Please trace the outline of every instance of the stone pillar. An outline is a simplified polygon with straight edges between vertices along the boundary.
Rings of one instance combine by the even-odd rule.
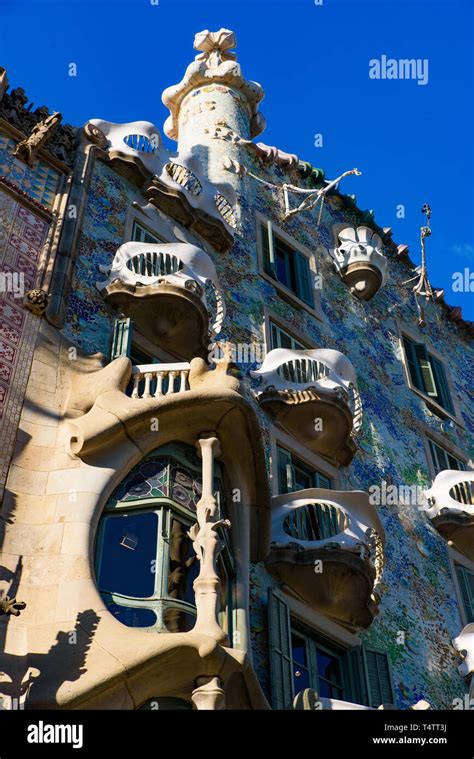
[[[221,710],[225,709],[225,696],[221,681],[217,676],[213,677],[202,676],[197,678],[196,683],[196,687],[191,696],[192,701],[197,710]]]
[[[197,505],[197,522],[190,528],[189,535],[193,541],[193,546],[200,563],[200,573],[194,582],[195,600],[197,612],[197,620],[193,631],[212,637],[221,643],[227,643],[226,634],[219,624],[218,619],[219,598],[221,583],[217,573],[217,558],[223,546],[218,533],[218,527],[230,528],[230,521],[218,519],[217,504],[213,494],[214,468],[214,457],[219,455],[219,440],[211,433],[202,433],[197,442],[197,446],[202,458],[202,496]]]

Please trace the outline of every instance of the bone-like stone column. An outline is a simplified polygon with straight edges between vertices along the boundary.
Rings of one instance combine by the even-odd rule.
[[[221,584],[217,571],[217,559],[223,545],[218,533],[218,527],[230,528],[230,520],[218,519],[217,504],[213,494],[214,472],[214,459],[220,452],[219,441],[213,433],[201,433],[197,442],[197,447],[202,459],[202,495],[197,505],[197,521],[189,531],[189,535],[193,542],[193,546],[200,563],[200,572],[193,585],[195,593],[195,600],[197,611],[197,620],[193,631],[212,637],[220,643],[227,643],[227,635],[218,623],[218,616],[219,595]]]
[[[222,682],[217,676],[213,677],[207,677],[203,676],[196,679],[196,686],[191,695],[191,699],[197,710],[221,710],[225,709],[225,696],[224,691],[221,686]]]

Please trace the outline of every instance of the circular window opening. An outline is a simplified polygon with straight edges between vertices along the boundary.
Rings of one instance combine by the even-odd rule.
[[[153,135],[151,138],[145,135],[139,134],[132,134],[124,136],[123,140],[126,145],[136,151],[149,154],[156,152],[158,145],[158,135]]]
[[[474,505],[474,481],[465,481],[455,485],[451,488],[449,492],[449,496],[461,504],[470,506]]]

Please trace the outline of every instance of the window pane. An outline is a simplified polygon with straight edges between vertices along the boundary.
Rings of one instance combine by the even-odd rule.
[[[305,667],[307,666],[306,643],[305,639],[296,634],[297,633],[292,632],[292,654],[294,662]]]
[[[106,606],[108,611],[119,621],[123,624],[132,627],[150,627],[156,624],[156,614],[151,610],[143,608],[135,608],[122,606],[113,602]]]
[[[176,519],[173,519],[171,529],[169,545],[170,549],[169,556],[168,589],[168,596],[177,599],[193,604],[195,603],[193,585],[194,579],[199,575],[199,562],[194,551],[191,539],[187,536],[188,527]]]
[[[318,673],[319,677],[331,682],[340,687],[341,681],[340,664],[337,658],[317,648],[317,659]]]
[[[278,281],[285,285],[286,287],[291,288],[291,284],[290,280],[288,276],[287,267],[287,259],[286,254],[282,251],[280,247],[276,245],[275,247],[276,269],[277,277]]]
[[[157,548],[158,522],[158,515],[152,512],[137,514],[126,514],[106,517],[103,524],[103,538],[98,580],[100,590],[138,598],[144,598],[152,596],[154,592],[155,576],[155,564]]]
[[[307,670],[301,669],[296,666],[295,665],[293,674],[294,690],[295,694],[301,691],[311,687],[309,673]]]

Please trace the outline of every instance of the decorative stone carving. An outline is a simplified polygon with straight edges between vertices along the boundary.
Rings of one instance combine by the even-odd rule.
[[[361,226],[356,229],[348,227],[338,233],[340,244],[333,252],[333,258],[336,269],[353,294],[360,299],[368,300],[386,283],[388,262],[382,252],[382,241],[379,235],[366,226]]]
[[[105,149],[107,145],[107,138],[103,131],[95,124],[92,122],[88,122],[83,128],[85,136],[90,142],[96,145],[102,149]]]
[[[201,435],[197,442],[198,450],[202,458],[202,495],[196,507],[197,521],[190,529],[188,533],[193,542],[193,546],[200,563],[200,572],[193,585],[195,593],[195,601],[197,612],[197,620],[193,632],[201,632],[214,638],[220,642],[225,642],[228,638],[218,622],[219,598],[221,583],[217,573],[217,561],[219,554],[223,548],[223,542],[218,533],[219,528],[230,529],[231,525],[229,519],[218,519],[218,506],[213,493],[214,487],[214,458],[220,454],[219,440],[211,433]]]
[[[430,489],[426,490],[424,494],[428,502],[425,508],[427,514],[438,531],[458,550],[470,559],[474,561],[474,472],[470,472],[455,470],[445,470],[437,474]]]
[[[261,133],[266,125],[263,117],[258,111],[258,106],[264,95],[263,90],[259,84],[252,81],[248,81],[243,77],[240,66],[236,61],[236,54],[230,51],[237,45],[234,33],[226,29],[220,29],[217,33],[206,30],[195,35],[194,44],[195,49],[201,51],[196,57],[194,62],[189,65],[182,80],[176,85],[169,87],[163,92],[162,99],[164,104],[171,112],[165,123],[164,130],[166,135],[173,139],[178,139],[178,118],[181,105],[187,94],[200,86],[215,83],[226,85],[233,90],[239,93],[249,113],[250,119],[250,136],[255,136]]]
[[[349,360],[340,351],[321,349],[305,351],[297,351],[286,349],[275,349],[268,353],[261,367],[250,374],[260,383],[255,392],[261,406],[270,413],[283,428],[311,450],[344,465],[350,463],[355,451],[354,439],[362,423],[362,409],[360,396],[358,392],[355,372]]]
[[[207,677],[203,676],[196,679],[196,688],[192,691],[191,699],[197,710],[221,710],[225,709],[225,696],[221,681],[219,677]]]
[[[15,598],[10,598],[7,594],[0,602],[0,615],[6,615],[19,616],[20,612],[26,608],[26,602],[19,601]]]
[[[200,355],[207,355],[209,342],[220,332],[225,315],[225,306],[214,265],[209,256],[198,247],[187,243],[153,244],[137,242],[128,242],[118,248],[106,281],[96,284],[110,304],[133,319],[147,337],[164,348],[187,359]],[[206,288],[212,291],[216,311],[212,314],[206,296]]]
[[[62,118],[61,114],[57,112],[48,116],[42,121],[35,125],[29,137],[19,143],[14,151],[14,155],[21,159],[31,167],[34,165],[38,149],[43,146],[57,128]]]
[[[354,629],[369,627],[378,611],[379,597],[375,589],[380,581],[383,569],[385,533],[376,509],[370,502],[368,494],[362,491],[337,491],[314,488],[274,497],[272,513],[272,545],[270,554],[266,562],[267,568],[274,573],[314,609]],[[299,537],[300,533],[307,534],[309,524],[313,533],[328,530],[328,523],[332,525],[331,535],[317,539],[306,539]],[[323,571],[319,573],[315,570],[315,564],[322,561]],[[296,524],[299,529],[296,533],[290,528]]]
[[[9,84],[7,73],[6,69],[4,67],[0,67],[0,102],[8,88]]]
[[[49,295],[44,291],[40,289],[32,289],[24,294],[23,302],[26,308],[36,315],[40,316],[44,314],[47,308],[49,300]]]

